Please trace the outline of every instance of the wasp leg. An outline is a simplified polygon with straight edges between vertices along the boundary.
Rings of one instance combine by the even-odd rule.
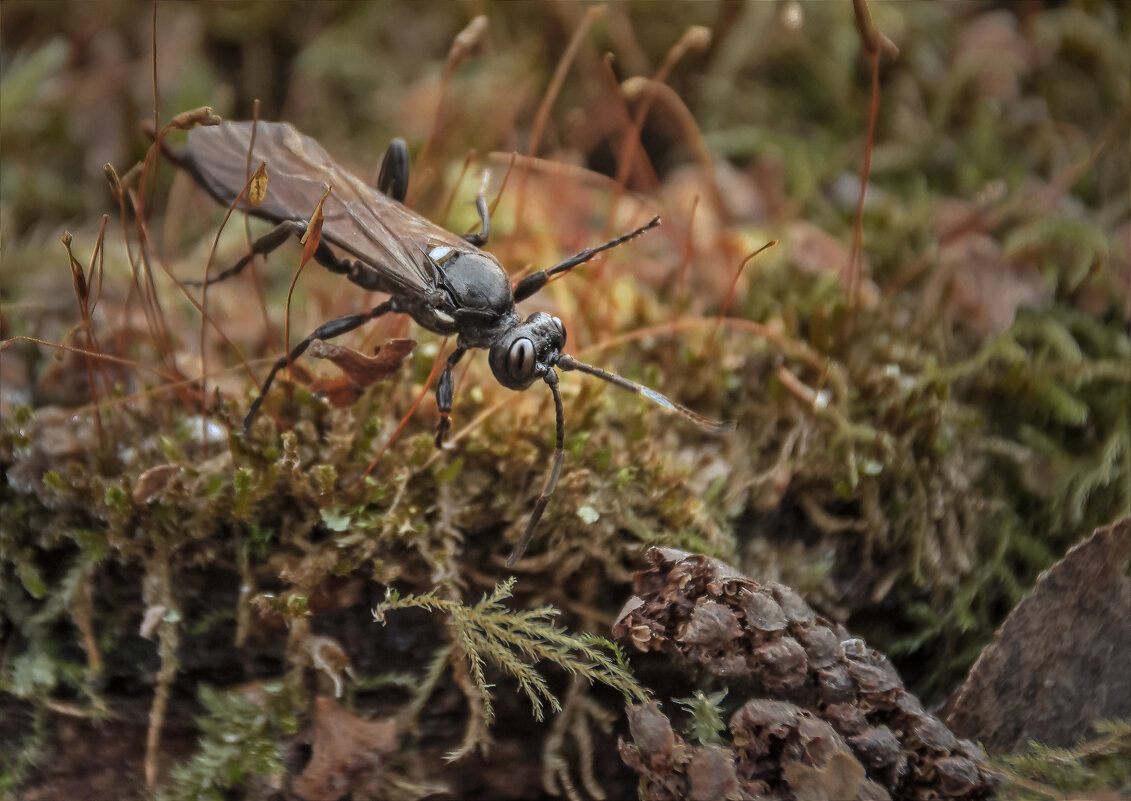
[[[507,568],[512,568],[522,556],[531,539],[559,479],[564,459],[564,412],[555,371],[551,368],[543,377],[550,388],[554,399],[556,418],[556,430],[555,451],[542,493],[537,501],[524,533],[505,562]]]
[[[391,293],[393,289],[382,278],[378,269],[371,265],[359,260],[342,259],[335,256],[332,250],[323,242],[316,250],[314,256],[316,261],[331,272],[345,276],[352,283],[368,291],[387,292]]]
[[[572,257],[546,270],[539,271],[526,276],[517,283],[514,288],[514,298],[516,302],[526,299],[544,287],[550,277],[558,274],[565,273],[582,264],[592,259],[595,255],[624,243],[660,224],[660,217],[656,216],[648,223],[635,230],[596,247],[584,250]]]
[[[301,236],[306,230],[306,223],[290,220],[286,220],[253,242],[250,251],[234,265],[208,280],[209,285],[218,283],[239,274],[252,260],[258,254],[267,254],[276,249],[292,235]],[[183,285],[197,287],[202,286],[203,282],[194,280],[182,281]]]
[[[453,402],[454,390],[452,372],[454,365],[458,363],[467,350],[462,347],[458,347],[449,356],[436,390],[436,398],[440,414],[435,441],[436,448],[443,448],[443,440],[450,427],[450,414]]]
[[[317,262],[332,272],[343,275],[353,283],[368,291],[388,291],[387,285],[381,280],[380,273],[372,266],[360,261],[338,258],[326,243],[321,242],[315,252],[314,258]],[[234,265],[216,276],[209,279],[209,285],[214,284],[239,274],[249,264],[256,254],[266,254],[277,248],[291,235],[302,236],[306,229],[306,223],[289,220],[281,223],[252,243],[250,252]],[[192,280],[182,282],[187,286],[199,287],[204,282]]]
[[[246,435],[278,371],[282,369],[302,355],[315,340],[324,340],[334,338],[353,330],[369,321],[397,308],[393,300],[389,300],[363,313],[348,314],[322,324],[298,344],[285,356],[281,357],[274,363],[263,384],[259,395],[254,399],[244,420],[242,428]]]
[[[377,189],[395,200],[404,203],[409,183],[410,162],[406,144],[402,138],[394,138],[390,143],[383,157],[376,184]]]
[[[481,231],[465,235],[463,238],[476,247],[482,247],[487,243],[489,235],[490,225],[489,214],[482,188],[476,197],[476,207],[481,220]]]

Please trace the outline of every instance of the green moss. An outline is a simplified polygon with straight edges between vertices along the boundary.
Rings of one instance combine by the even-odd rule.
[[[17,570],[21,583],[26,591],[34,598],[42,599],[46,593],[47,589],[41,573],[33,560],[34,556],[30,549],[26,549],[17,561]]]
[[[67,482],[59,472],[55,470],[49,470],[43,476],[43,482],[45,487],[56,492],[65,492],[68,488]]]
[[[106,487],[103,497],[105,504],[118,513],[124,515],[128,513],[131,507],[131,503],[129,495],[120,485],[114,484],[106,485]]]
[[[340,532],[349,531],[352,526],[352,521],[349,515],[338,510],[332,509],[321,509],[320,513],[322,521],[331,532]]]
[[[254,699],[238,692],[223,693],[202,684],[199,690],[199,700],[206,713],[195,720],[201,732],[197,754],[173,768],[169,780],[156,796],[161,801],[222,801],[235,791],[246,790],[256,782],[275,784],[283,773],[285,741],[299,728],[283,687],[280,683],[257,687],[258,698]]]
[[[1131,722],[1124,720],[1105,720],[1095,723],[1095,737],[1083,740],[1075,748],[1053,748],[1034,741],[1026,752],[997,758],[992,761],[1006,780],[1000,797],[1009,801],[1039,801],[1062,798],[1082,794],[1095,794],[1100,796],[1125,797],[1131,792]]]
[[[722,704],[728,692],[726,689],[708,694],[698,689],[691,697],[675,699],[673,701],[686,709],[691,716],[686,729],[689,737],[700,745],[722,744],[723,740],[720,734],[726,730],[726,725],[723,720]]]
[[[235,496],[233,511],[237,518],[245,519],[250,515],[252,498],[253,479],[254,473],[250,468],[242,467],[236,469],[232,477],[232,484]]]

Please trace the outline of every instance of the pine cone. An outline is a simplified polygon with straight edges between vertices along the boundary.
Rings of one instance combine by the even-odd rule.
[[[843,628],[817,615],[792,588],[779,584],[760,585],[717,559],[672,549],[651,548],[646,556],[652,567],[635,575],[635,595],[626,605],[612,631],[642,650],[660,650],[722,679],[733,692],[749,693],[750,700],[730,718],[731,747],[687,745],[672,729],[656,703],[629,708],[629,721],[635,744],[621,744],[622,759],[642,775],[642,799],[679,798],[739,799],[760,796],[776,799],[814,798],[899,799],[981,799],[994,795],[995,781],[973,743],[959,739],[906,689],[890,661]]]

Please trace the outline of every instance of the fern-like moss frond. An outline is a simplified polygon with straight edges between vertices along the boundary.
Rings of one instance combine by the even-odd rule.
[[[542,721],[547,706],[556,713],[562,709],[545,678],[534,666],[542,659],[557,665],[572,675],[609,686],[622,694],[628,703],[646,700],[647,692],[634,678],[621,651],[610,641],[593,633],[572,634],[552,623],[560,612],[552,606],[516,610],[508,608],[503,602],[511,597],[515,580],[512,576],[471,607],[459,601],[439,598],[435,592],[403,596],[390,588],[385,599],[374,611],[374,618],[383,624],[387,613],[398,609],[417,608],[445,614],[454,638],[466,656],[469,674],[482,694],[488,720],[492,719],[491,686],[485,675],[488,661],[516,680],[520,690],[530,701],[535,719]]]
[[[1006,779],[1002,794],[1003,799],[1031,800],[1063,797],[1077,793],[1099,790],[1112,791],[1112,797],[1126,797],[1131,787],[1131,719],[1097,721],[1094,725],[1097,735],[1071,748],[1052,747],[1034,741],[1027,752],[1004,756],[993,760]]]

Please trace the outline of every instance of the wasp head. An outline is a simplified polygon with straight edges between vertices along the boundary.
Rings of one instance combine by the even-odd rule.
[[[489,353],[489,363],[497,380],[509,389],[522,390],[541,377],[557,362],[566,341],[566,333],[561,320],[544,312],[535,312],[523,322],[506,331],[492,346]]]

